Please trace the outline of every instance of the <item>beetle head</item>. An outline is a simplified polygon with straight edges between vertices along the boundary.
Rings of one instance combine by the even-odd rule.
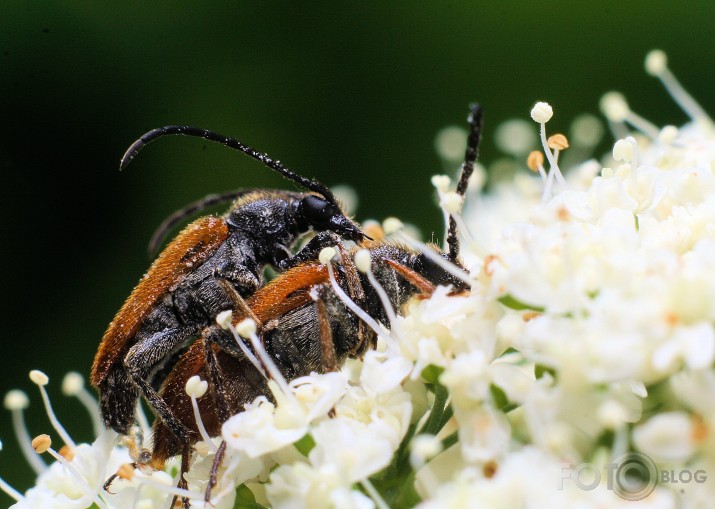
[[[299,218],[299,222],[303,225],[305,229],[311,228],[317,231],[330,231],[334,232],[342,238],[347,240],[351,240],[356,242],[365,239],[369,239],[352,220],[349,219],[335,202],[331,202],[320,196],[312,194],[306,194],[300,201],[297,206],[297,211]]]

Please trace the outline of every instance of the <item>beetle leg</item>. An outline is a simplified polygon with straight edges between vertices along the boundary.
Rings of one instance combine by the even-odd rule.
[[[188,444],[184,444],[182,448],[181,459],[181,466],[177,488],[188,490],[188,483],[184,476],[189,471],[191,452],[190,448]],[[185,509],[189,509],[191,506],[190,501],[187,497],[182,497],[182,502]],[[172,502],[170,507],[175,507],[179,495],[174,495]]]
[[[191,436],[194,432],[188,428],[176,417],[171,409],[146,381],[140,377],[137,377],[132,379],[139,387],[143,394],[158,416],[178,439],[183,442],[190,442]]]
[[[99,400],[102,418],[105,426],[110,427],[121,434],[127,435],[135,420],[136,404],[139,396],[138,389],[130,380],[128,374],[121,364],[117,364],[110,369],[105,378],[99,386]]]
[[[214,351],[212,345],[212,341],[206,340],[204,344],[206,367],[210,384],[210,389],[212,393],[219,422],[225,422],[230,417],[229,406],[226,395],[225,387],[223,383],[223,376]]]
[[[206,507],[211,506],[210,499],[211,501],[211,491],[217,485],[218,471],[225,456],[226,446],[226,442],[222,441],[215,455],[205,492],[204,498]]]
[[[134,345],[124,358],[124,366],[131,382],[135,384],[160,418],[164,421],[169,429],[179,438],[187,442],[192,432],[182,424],[175,416],[172,411],[151,385],[148,380],[154,368],[158,365],[187,340],[198,332],[197,326],[168,329],[152,335]]]
[[[217,279],[218,284],[230,298],[234,308],[234,310],[240,313],[245,317],[253,319],[259,329],[263,327],[262,322],[249,306],[243,298],[227,279]]]
[[[231,261],[224,261],[216,266],[213,273],[214,277],[218,280],[225,280],[230,282],[232,286],[242,288],[244,292],[252,293],[260,287],[261,281],[259,277],[253,272]]]
[[[120,476],[119,472],[116,472],[110,476],[105,482],[103,485],[103,490],[110,494],[111,495],[116,494],[110,491],[111,486],[114,481],[115,480],[120,477]],[[137,464],[136,462],[129,463],[129,464],[133,469],[137,468]]]
[[[323,368],[325,372],[338,371],[339,367],[332,332],[330,321],[325,304],[321,298],[315,301],[316,313],[318,321]]]
[[[340,239],[333,231],[323,231],[318,233],[306,243],[300,251],[292,256],[273,263],[279,270],[284,271],[295,266],[308,261],[317,259],[321,250],[326,247],[334,246],[340,243]]]

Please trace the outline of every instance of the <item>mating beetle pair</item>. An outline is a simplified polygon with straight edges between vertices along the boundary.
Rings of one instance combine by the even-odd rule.
[[[358,356],[375,343],[374,333],[339,298],[330,283],[326,267],[316,261],[320,249],[347,240],[361,244],[370,250],[374,275],[386,292],[393,309],[397,309],[413,295],[432,292],[436,285],[452,285],[455,290],[467,289],[467,284],[444,269],[434,258],[439,257],[463,271],[458,261],[459,246],[456,222],[450,219],[447,238],[448,252],[421,253],[390,243],[373,241],[346,216],[324,184],[299,176],[276,161],[234,139],[196,128],[171,126],[149,132],[129,148],[120,165],[124,167],[144,145],[163,135],[178,134],[197,136],[237,149],[307,189],[308,193],[257,190],[229,196],[239,196],[224,217],[203,217],[190,224],[164,249],[110,324],[95,358],[91,380],[99,389],[104,423],[121,434],[128,434],[134,420],[137,400],[141,394],[156,412],[153,455],[133,458],[138,462],[160,467],[167,458],[182,453],[186,466],[191,445],[199,439],[190,400],[184,390],[187,379],[198,374],[210,381],[211,393],[200,401],[200,411],[210,435],[219,435],[221,423],[259,395],[269,394],[264,376],[250,363],[229,334],[214,323],[217,313],[232,308],[236,321],[246,317],[256,318],[260,340],[286,379],[336,369],[347,356]],[[385,307],[364,275],[357,273],[352,254],[341,248],[342,260],[335,265],[338,286],[373,319],[389,325]],[[468,146],[457,191],[463,197],[476,160],[481,130],[481,107],[471,106]],[[282,273],[261,288],[263,268],[269,264]],[[318,233],[295,255],[290,249],[310,230]],[[186,209],[192,210],[219,199],[212,197]],[[169,225],[186,215],[182,212],[169,220]]]
[[[366,237],[358,227],[345,216],[331,192],[321,183],[301,177],[266,155],[258,152],[236,140],[188,127],[167,127],[149,132],[129,148],[120,165],[125,167],[142,147],[160,136],[174,134],[197,136],[240,150],[313,193],[255,190],[238,197],[224,217],[202,217],[185,228],[166,248],[151,266],[108,327],[92,367],[91,382],[99,388],[104,424],[122,434],[127,434],[133,422],[137,399],[140,392],[174,432],[186,439],[186,433],[156,392],[153,381],[173,354],[213,321],[218,312],[231,307],[231,301],[221,283],[226,283],[243,297],[250,295],[261,286],[263,269],[268,264],[282,271],[315,257],[323,247],[335,244],[337,235],[344,239],[357,241]],[[310,230],[320,232],[295,256],[290,250],[299,238]]]

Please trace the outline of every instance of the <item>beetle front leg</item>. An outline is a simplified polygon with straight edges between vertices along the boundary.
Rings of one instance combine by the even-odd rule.
[[[305,244],[299,252],[292,256],[278,261],[274,264],[279,270],[284,271],[307,261],[316,260],[321,250],[327,247],[335,246],[341,242],[340,238],[332,231],[322,231],[317,234]]]

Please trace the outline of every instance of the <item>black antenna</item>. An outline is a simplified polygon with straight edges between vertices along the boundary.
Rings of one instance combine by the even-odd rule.
[[[158,138],[169,135],[182,135],[202,138],[239,151],[257,160],[286,178],[309,190],[316,192],[334,205],[338,205],[332,193],[325,185],[314,179],[308,179],[297,174],[283,165],[280,161],[276,161],[266,154],[258,151],[234,138],[225,136],[212,131],[191,126],[167,126],[154,129],[144,134],[129,147],[123,156],[120,163],[120,170],[124,169],[145,146]]]
[[[468,122],[470,126],[470,131],[468,135],[465,156],[456,190],[457,194],[464,197],[466,192],[469,181],[474,170],[474,164],[477,159],[482,127],[482,109],[479,104],[475,103],[470,105],[470,113],[468,117]],[[459,243],[457,229],[457,225],[455,220],[450,214],[447,238],[448,249],[448,257],[450,261],[455,262],[459,254]]]
[[[156,254],[163,243],[169,231],[185,219],[209,207],[231,201],[255,190],[253,189],[241,189],[218,194],[210,194],[199,200],[193,202],[174,212],[165,219],[157,228],[154,232],[147,247],[149,258],[153,258]]]

